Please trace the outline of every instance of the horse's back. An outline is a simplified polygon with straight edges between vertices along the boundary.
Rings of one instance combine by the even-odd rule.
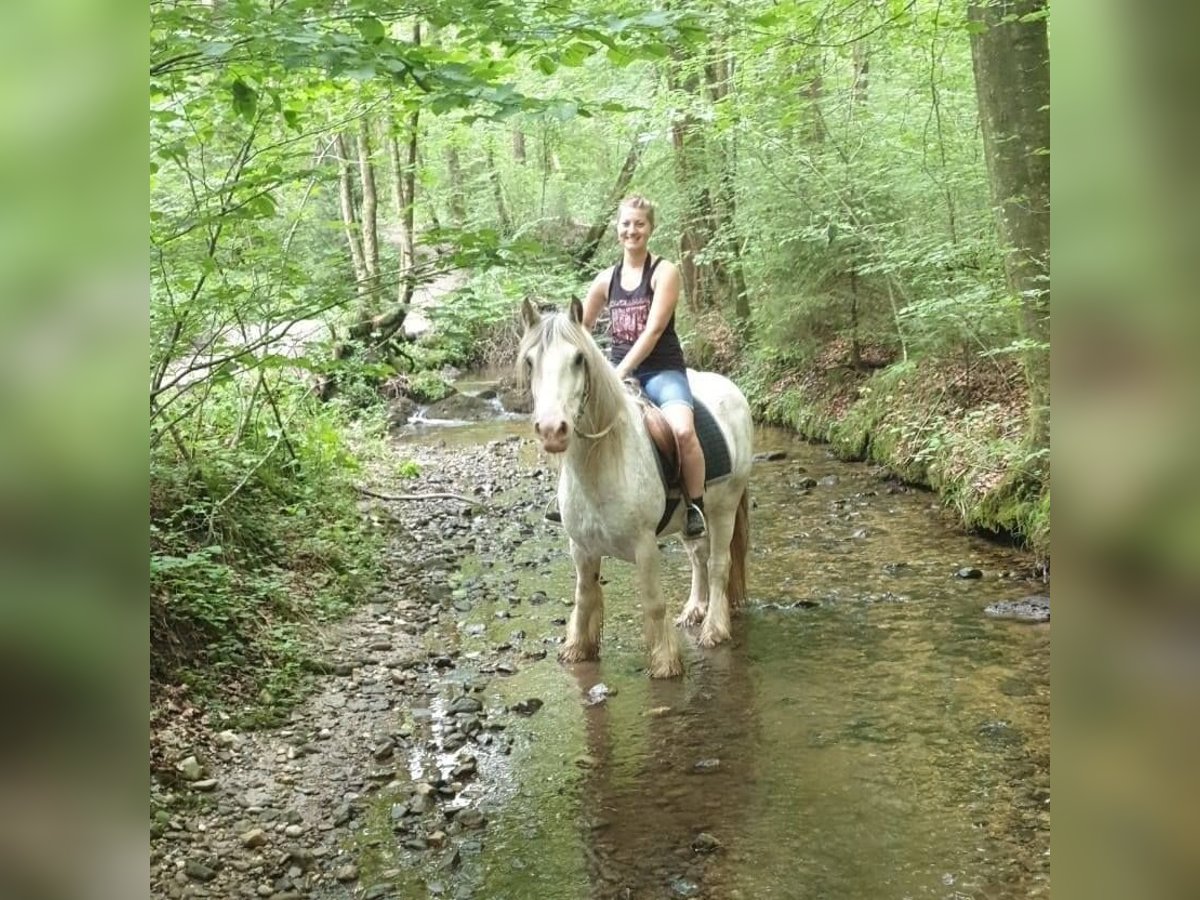
[[[748,472],[751,463],[753,424],[749,404],[741,390],[728,378],[718,373],[688,369],[687,374],[694,397],[708,408],[725,434],[729,446],[734,471],[742,470]]]

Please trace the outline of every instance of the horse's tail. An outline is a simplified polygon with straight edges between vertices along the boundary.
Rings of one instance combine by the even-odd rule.
[[[730,611],[734,611],[744,606],[746,601],[746,562],[749,546],[749,503],[748,488],[743,490],[736,513],[733,532],[730,545],[730,563],[726,591]]]

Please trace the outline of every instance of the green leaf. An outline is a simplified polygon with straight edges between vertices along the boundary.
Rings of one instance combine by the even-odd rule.
[[[589,44],[578,42],[569,45],[562,55],[561,60],[563,65],[571,67],[576,67],[580,65],[590,56],[596,52],[596,48]]]
[[[240,116],[248,121],[253,121],[257,111],[257,92],[250,88],[242,79],[237,79],[232,85],[232,95],[234,109]]]
[[[276,212],[276,204],[272,197],[268,194],[264,194],[255,198],[247,204],[246,208],[249,215],[256,218],[269,218],[274,216]]]
[[[386,34],[385,26],[377,19],[373,17],[368,17],[358,21],[358,28],[363,37],[370,42],[375,43],[382,41]]]
[[[558,67],[556,62],[550,56],[542,55],[536,59],[535,64],[539,71],[548,76],[554,74]]]

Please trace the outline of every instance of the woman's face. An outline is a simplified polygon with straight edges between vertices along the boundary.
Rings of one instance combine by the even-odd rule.
[[[653,229],[644,210],[630,207],[622,207],[618,212],[617,228],[618,242],[627,249],[639,249],[644,247]]]

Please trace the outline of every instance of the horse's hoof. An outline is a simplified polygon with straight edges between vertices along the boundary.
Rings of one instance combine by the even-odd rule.
[[[572,663],[596,660],[599,655],[597,650],[576,646],[565,646],[559,651],[558,656],[559,661],[563,663]]]
[[[676,625],[684,627],[692,627],[699,624],[703,619],[705,614],[703,610],[693,608],[693,609],[685,609],[675,621]]]
[[[718,645],[729,639],[730,635],[727,631],[723,632],[713,628],[705,627],[701,632],[697,640],[698,643],[701,647],[710,648]]]
[[[664,663],[652,664],[649,673],[651,678],[660,679],[677,677],[683,674],[683,665],[681,657],[677,657]]]

